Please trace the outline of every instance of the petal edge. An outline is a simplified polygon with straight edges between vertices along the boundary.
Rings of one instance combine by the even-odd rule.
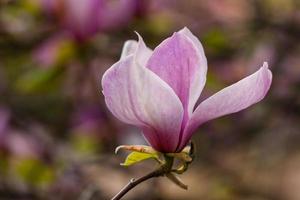
[[[265,62],[261,68],[257,71],[251,75],[241,80],[236,83],[225,88],[218,92],[202,102],[198,106],[192,115],[184,131],[183,141],[180,146],[182,149],[191,137],[194,131],[202,124],[212,119],[218,118],[228,114],[235,113],[247,108],[252,105],[262,100],[265,96],[269,89],[271,85],[272,79],[272,72],[268,68],[268,64]]]
[[[135,61],[134,54],[121,60],[108,69],[103,76],[102,81],[103,92],[107,106],[112,113],[120,120],[128,124],[131,124],[139,127],[154,130],[152,134],[158,134],[161,141],[152,140],[151,137],[147,137],[149,133],[145,135],[149,142],[160,151],[166,151],[170,152],[175,151],[178,141],[183,115],[183,108],[179,99],[171,88],[155,74],[145,67],[140,67]],[[166,104],[162,104],[161,102],[167,102]]]

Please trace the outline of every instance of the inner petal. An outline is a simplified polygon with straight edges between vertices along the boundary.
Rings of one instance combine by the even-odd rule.
[[[182,126],[184,127],[189,117],[189,105],[190,88],[195,78],[196,73],[199,67],[199,61],[200,59],[195,48],[192,43],[188,38],[183,35],[178,33],[174,33],[172,37],[166,39],[155,49],[146,66],[168,84],[174,91],[177,95],[181,101],[184,109],[184,116]]]

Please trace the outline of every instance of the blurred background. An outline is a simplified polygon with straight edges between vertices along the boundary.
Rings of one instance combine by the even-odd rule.
[[[119,165],[127,154],[114,155],[114,148],[121,144],[145,144],[139,130],[119,122],[106,108],[101,90],[100,80],[105,70],[118,60],[125,40],[138,38],[133,31],[138,31],[144,38],[147,45],[153,48],[164,39],[185,26],[189,28],[202,41],[208,60],[208,80],[201,98],[202,99],[256,71],[267,60],[273,73],[273,82],[270,92],[262,102],[242,112],[218,119],[201,126],[193,138],[197,148],[197,156],[187,172],[181,176],[184,182],[190,186],[188,191],[181,190],[166,179],[155,179],[142,184],[124,198],[130,200],[235,200],[300,200],[300,0],[192,0],[186,1],[170,0],[0,0],[0,200],[53,200],[96,200],[109,199],[116,193],[133,177],[144,175],[155,167],[155,163],[151,161],[128,168],[124,168]]]

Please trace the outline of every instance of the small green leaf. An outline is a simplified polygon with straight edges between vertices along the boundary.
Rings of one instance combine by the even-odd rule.
[[[15,81],[15,85],[16,89],[22,92],[28,93],[39,92],[48,92],[52,89],[56,89],[56,87],[60,80],[59,78],[60,78],[65,68],[61,67],[52,67],[54,68],[46,69],[41,69],[35,68],[37,69],[32,69],[29,71],[23,74]]]
[[[129,166],[137,163],[147,159],[151,159],[152,158],[157,160],[159,159],[157,154],[155,153],[152,154],[144,153],[137,152],[133,152],[129,154],[126,159],[124,163],[121,163],[122,166]]]

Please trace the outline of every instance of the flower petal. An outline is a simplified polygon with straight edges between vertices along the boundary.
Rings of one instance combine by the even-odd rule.
[[[136,42],[138,41],[132,40],[127,40],[124,44],[122,49],[121,58],[119,59],[122,59],[130,55],[134,54],[137,48],[138,43]]]
[[[141,127],[146,132],[145,136],[148,141],[156,150],[161,151],[171,152],[175,151],[179,137],[183,115],[183,108],[179,99],[171,88],[155,74],[145,67],[140,67],[135,60],[135,56],[131,55],[121,60],[108,69],[104,75],[102,81],[103,92],[107,106],[114,115],[123,122]]]
[[[206,70],[200,68],[206,68],[206,66],[202,66],[203,61],[201,60],[203,56],[199,49],[199,43],[195,44],[195,39],[187,29],[185,29],[178,33],[174,33],[172,37],[168,38],[159,45],[154,51],[147,64],[147,67],[156,74],[167,83],[168,83],[178,96],[182,103],[184,108],[184,117],[183,126],[192,112],[192,111],[197,98],[198,97],[205,82],[205,74]],[[191,102],[189,101],[191,98]]]
[[[202,44],[201,43],[198,39],[189,29],[186,27],[179,31],[179,33],[184,35],[190,39],[198,51],[198,55],[200,56],[200,62],[198,67],[194,75],[194,79],[192,83],[191,84],[189,94],[190,92],[189,101],[189,107],[188,109],[190,114],[191,114],[198,99],[204,87],[206,82],[207,68],[207,61]]]
[[[136,33],[138,37],[138,42],[134,40],[129,40],[125,42],[122,51],[120,60],[130,55],[134,54],[136,60],[140,66],[145,67],[146,64],[148,60],[152,54],[152,50],[146,46],[146,45],[144,42],[142,37],[136,32]]]
[[[184,148],[185,145],[189,140],[197,127],[205,122],[222,116],[240,111],[258,102],[264,98],[266,94],[270,87],[272,80],[272,73],[268,68],[268,64],[264,63],[263,67],[253,74],[226,88],[218,92],[204,101],[198,106],[192,115],[184,131],[183,138],[180,148]]]
[[[145,67],[149,59],[153,53],[153,51],[149,48],[148,48],[144,42],[142,37],[136,31],[136,33],[138,37],[138,43],[137,48],[135,54],[135,58],[139,65],[143,67]]]

